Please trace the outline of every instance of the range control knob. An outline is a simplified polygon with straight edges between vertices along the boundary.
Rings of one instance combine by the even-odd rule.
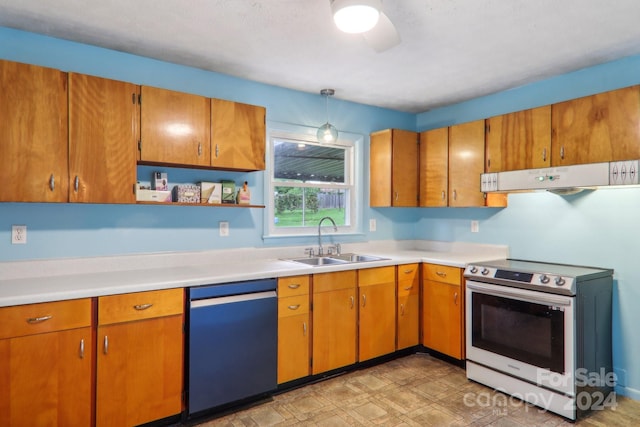
[[[555,283],[557,286],[561,286],[565,284],[567,282],[562,277],[558,277],[555,279]]]
[[[485,267],[481,272],[481,274],[486,276],[487,275],[488,275],[490,271],[489,269]]]
[[[549,283],[550,279],[548,275],[542,274],[539,279],[542,284],[546,284]]]
[[[469,271],[473,274],[477,273],[478,269],[476,266],[471,266]]]

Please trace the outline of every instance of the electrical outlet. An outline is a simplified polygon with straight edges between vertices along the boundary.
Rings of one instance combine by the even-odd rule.
[[[220,221],[219,224],[219,234],[221,237],[225,237],[229,236],[229,222],[227,221]]]
[[[11,233],[12,240],[12,244],[26,244],[27,242],[27,226],[25,225],[12,225],[12,235]]]
[[[475,233],[479,232],[479,221],[475,220],[472,220],[471,223],[471,232]]]
[[[376,223],[376,219],[370,219],[369,222],[369,231],[376,231],[377,224]]]

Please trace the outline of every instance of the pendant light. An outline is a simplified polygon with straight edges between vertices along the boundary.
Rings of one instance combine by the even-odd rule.
[[[334,95],[335,92],[334,89],[321,89],[320,94],[326,98],[326,105],[327,121],[324,125],[320,126],[317,131],[317,138],[318,142],[322,143],[326,143],[335,142],[338,137],[338,131],[335,126],[331,125],[329,122],[329,118],[328,101],[329,97]]]
[[[381,0],[332,0],[331,4],[335,25],[342,31],[348,33],[363,33],[372,29],[377,23],[380,17],[380,13],[382,6]]]

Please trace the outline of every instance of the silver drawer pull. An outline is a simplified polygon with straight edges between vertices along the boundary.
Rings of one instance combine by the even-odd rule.
[[[307,323],[305,322],[303,322],[303,336],[306,336],[307,334]]]
[[[291,310],[297,310],[300,306],[300,304],[296,304],[298,305],[290,305],[287,307]]]
[[[30,324],[35,324],[43,322],[49,320],[54,316],[50,315],[46,315],[48,316],[44,316],[38,317],[28,318],[27,321]]]
[[[140,311],[145,310],[153,306],[153,304],[139,304],[133,306],[135,310],[139,310]]]
[[[444,272],[437,271],[436,274],[441,277],[445,277],[448,275]]]
[[[401,304],[400,306],[401,316],[404,316],[405,313],[404,308],[404,304]]]
[[[105,335],[104,337],[103,346],[103,352],[106,356],[108,353],[108,347],[109,345],[108,336]]]
[[[403,288],[405,289],[403,290],[410,290],[414,287],[413,286],[412,284],[411,286]]]
[[[407,269],[409,270],[404,270],[404,274],[409,274],[413,273],[414,270],[412,269]]]
[[[79,353],[79,357],[82,359],[84,359],[85,347],[84,339],[81,339],[80,342]]]
[[[288,287],[290,289],[297,289],[302,285],[298,284],[289,284]]]

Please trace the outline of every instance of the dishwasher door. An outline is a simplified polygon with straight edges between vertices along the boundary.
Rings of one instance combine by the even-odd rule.
[[[188,375],[188,416],[233,402],[257,396],[276,389],[277,385],[277,300],[275,279],[262,280],[189,288],[188,331]]]

